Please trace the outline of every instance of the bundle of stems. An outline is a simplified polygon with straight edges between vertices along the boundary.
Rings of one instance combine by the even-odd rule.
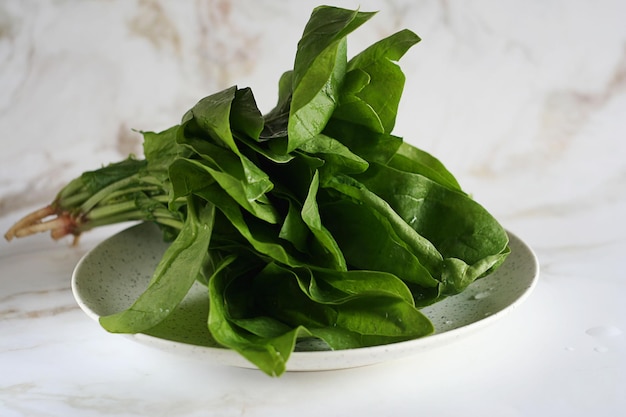
[[[165,184],[158,177],[147,171],[146,161],[130,157],[123,161],[111,164],[97,170],[87,172],[69,182],[57,195],[51,203],[32,212],[17,221],[3,236],[8,240],[29,236],[38,233],[50,232],[51,237],[56,240],[73,235],[73,245],[77,244],[81,233],[97,227],[131,221],[153,221],[174,234],[182,228],[184,214],[168,209],[169,196]]]

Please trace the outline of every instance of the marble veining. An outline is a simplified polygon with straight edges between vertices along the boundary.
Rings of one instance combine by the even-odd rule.
[[[619,0],[473,1],[419,0],[337,0],[331,4],[381,12],[349,39],[349,55],[395,31],[409,27],[423,38],[401,61],[407,80],[395,133],[441,158],[471,194],[538,253],[542,275],[532,296],[502,322],[452,346],[383,365],[338,372],[290,373],[275,381],[253,371],[215,366],[155,350],[107,333],[81,312],[72,296],[69,279],[78,260],[99,242],[127,226],[120,225],[87,233],[74,248],[69,240],[54,242],[44,235],[0,244],[0,416],[158,416],[414,415],[417,409],[425,415],[614,416],[626,409],[626,334],[623,261],[626,248],[626,140],[626,4]],[[292,65],[297,42],[315,1],[169,0],[4,0],[0,2],[0,229],[4,232],[20,215],[49,203],[62,186],[82,172],[142,152],[141,130],[162,130],[177,123],[184,112],[204,96],[235,84],[251,87],[262,111],[275,104],[278,78]]]

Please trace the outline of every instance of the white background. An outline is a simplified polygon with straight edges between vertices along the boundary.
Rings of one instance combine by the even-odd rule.
[[[467,190],[505,225],[535,249],[541,264],[541,278],[532,296],[509,316],[468,339],[406,359],[359,369],[317,373],[290,373],[272,380],[260,372],[214,366],[156,351],[106,333],[79,310],[70,293],[70,275],[78,259],[94,245],[121,228],[106,228],[84,236],[78,248],[41,236],[0,244],[0,416],[290,416],[299,415],[556,416],[617,416],[626,410],[626,319],[624,270],[626,189],[626,5],[619,1],[395,1],[360,1],[362,11],[379,10],[379,14],[349,38],[350,54],[400,29],[410,28],[423,38],[400,62],[408,78],[395,133],[441,158]],[[0,2],[0,225],[3,231],[26,212],[50,202],[61,186],[84,171],[141,152],[141,137],[132,130],[160,130],[178,123],[183,113],[202,97],[232,85],[251,87],[263,111],[274,105],[279,75],[292,66],[297,41],[316,2],[115,0],[64,1],[4,0]],[[358,7],[359,1],[335,1],[335,6]]]

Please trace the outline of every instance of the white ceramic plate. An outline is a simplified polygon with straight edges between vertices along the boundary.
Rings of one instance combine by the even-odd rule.
[[[435,334],[419,339],[387,345],[336,351],[320,350],[314,345],[300,345],[290,358],[287,367],[287,371],[316,371],[357,367],[400,358],[450,342],[488,325],[520,304],[530,293],[537,282],[539,270],[537,259],[531,248],[514,235],[509,233],[511,253],[505,262],[495,273],[475,282],[461,294],[446,299],[422,310],[432,321],[436,329]],[[72,278],[72,290],[79,305],[86,314],[96,320],[101,316],[112,314],[127,308],[145,289],[155,268],[167,246],[158,228],[147,222],[125,230],[104,241],[83,257],[75,268]],[[250,368],[255,367],[234,351],[222,348],[215,343],[206,329],[206,318],[208,310],[208,300],[205,287],[195,283],[188,295],[168,319],[147,334],[128,335],[138,342],[182,355],[198,357],[205,360],[227,365]]]

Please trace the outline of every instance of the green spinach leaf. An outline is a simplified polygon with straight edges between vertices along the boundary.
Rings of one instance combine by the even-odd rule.
[[[347,63],[346,36],[370,18],[374,14],[329,7],[319,7],[314,10],[305,28],[296,53],[293,76],[293,88],[288,125],[288,135],[286,151],[291,152],[308,140],[322,131],[336,107],[343,78],[345,74]]]
[[[181,231],[161,259],[145,292],[127,309],[112,315],[100,317],[100,323],[107,331],[119,333],[136,333],[144,331],[158,324],[168,316],[183,299],[200,273],[206,258],[211,236],[215,208],[211,205],[198,205],[194,198],[189,198],[188,215]]]

